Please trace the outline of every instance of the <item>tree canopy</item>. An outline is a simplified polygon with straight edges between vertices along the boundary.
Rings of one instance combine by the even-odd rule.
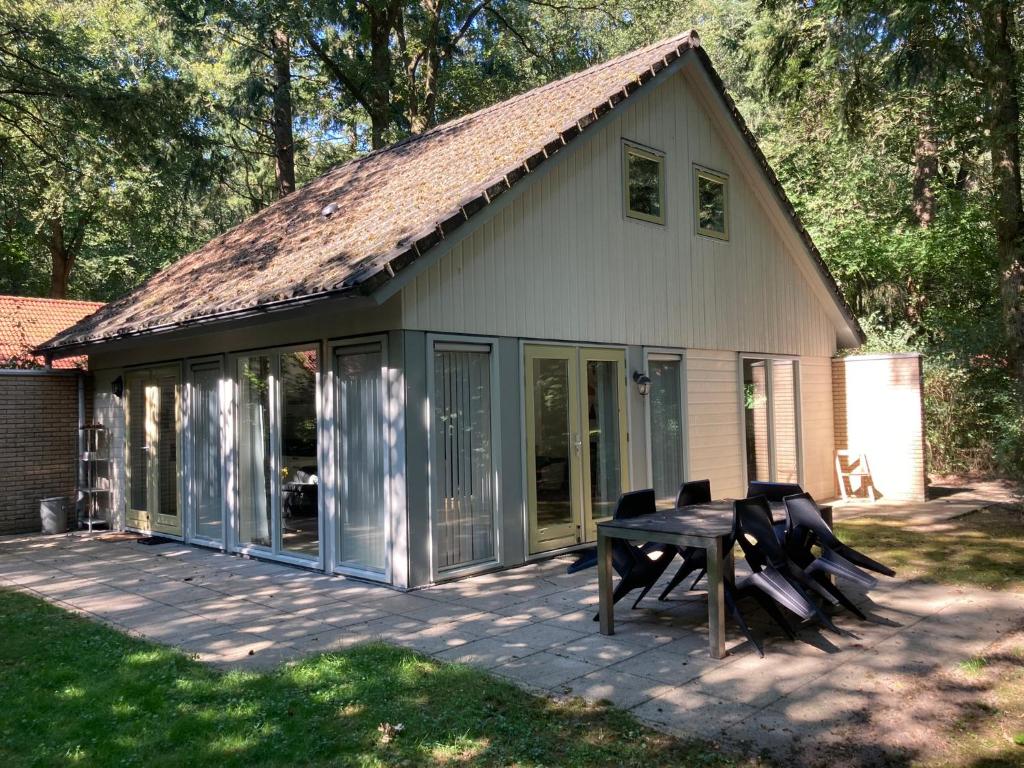
[[[948,469],[969,468],[971,450],[1000,466],[1024,466],[1020,397],[1024,371],[1024,236],[1020,163],[1020,5],[996,0],[936,1],[792,0],[312,0],[304,4],[275,0],[0,0],[0,292],[109,300],[121,295],[157,269],[333,165],[632,48],[694,26],[869,335],[869,349],[928,351],[930,408],[949,407],[930,422],[946,426],[930,435],[933,459]]]

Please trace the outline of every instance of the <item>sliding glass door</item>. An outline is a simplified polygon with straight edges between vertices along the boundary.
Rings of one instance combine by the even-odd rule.
[[[797,362],[789,359],[771,358],[744,358],[742,362],[743,370],[743,398],[747,480],[800,483],[799,466]]]
[[[238,545],[268,550],[271,554],[316,560],[320,555],[318,416],[318,387],[319,355],[315,347],[246,355],[237,359],[238,531]]]
[[[491,345],[459,344],[436,342],[433,349],[431,398],[432,402],[432,470],[435,499],[433,528],[436,571],[441,574],[455,570],[495,562],[498,556],[496,534],[497,508],[492,401]]]
[[[192,539],[223,545],[223,471],[220,393],[222,370],[220,361],[194,363],[190,370],[190,400],[191,474],[189,481],[190,534]]]
[[[385,406],[384,355],[382,343],[337,346],[334,353],[334,385],[336,440],[337,514],[336,565],[340,570],[384,576],[387,572],[389,520],[388,486],[389,432]]]
[[[179,403],[180,371],[177,367],[134,371],[126,374],[127,455],[128,507],[126,511],[126,523],[131,528],[180,536],[182,532],[181,518],[179,514],[178,450]]]

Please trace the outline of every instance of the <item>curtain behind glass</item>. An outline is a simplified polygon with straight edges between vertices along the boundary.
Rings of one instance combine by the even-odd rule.
[[[338,453],[338,484],[340,535],[338,563],[343,566],[383,573],[386,566],[386,536],[387,526],[385,421],[382,392],[382,352],[378,349],[339,350],[336,357],[336,394],[339,448]]]
[[[281,548],[289,553],[312,557],[319,556],[319,483],[316,387],[319,365],[317,350],[302,350],[279,354],[280,400],[280,514]]]
[[[270,358],[262,355],[239,359],[238,442],[239,446],[239,543],[271,547],[271,497],[272,459],[270,424]]]
[[[494,525],[495,517],[495,499],[493,482],[491,407],[490,352],[437,349],[434,358],[434,416],[436,480],[439,504],[435,533],[439,569],[445,569],[495,559]]]
[[[677,360],[650,360],[648,368],[651,384],[649,396],[651,431],[651,452],[653,485],[659,504],[674,504],[680,486],[683,481],[683,416],[681,394],[681,362]]]
[[[196,535],[218,541],[222,540],[222,463],[220,445],[221,437],[219,397],[220,365],[193,367],[192,405],[194,508],[194,528]]]
[[[775,455],[775,480],[779,482],[798,482],[798,450],[796,416],[797,412],[796,377],[796,364],[791,360],[771,360],[772,389],[772,420]]]

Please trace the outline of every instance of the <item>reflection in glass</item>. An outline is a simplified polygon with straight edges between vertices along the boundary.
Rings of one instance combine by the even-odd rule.
[[[661,161],[632,151],[627,151],[629,208],[631,212],[638,213],[655,218],[661,218]]]
[[[799,469],[797,423],[796,363],[792,360],[773,359],[769,360],[743,360],[747,467],[748,480],[799,483]]]
[[[796,383],[795,374],[796,366],[793,360],[771,360],[772,419],[775,460],[775,481],[798,483],[798,452],[796,418]]]
[[[534,408],[535,472],[536,484],[537,524],[542,529],[550,526],[571,524],[573,520],[571,489],[570,436],[569,364],[566,360],[537,358],[534,362],[533,400]]]
[[[697,190],[698,224],[700,230],[705,232],[726,235],[726,180],[699,173],[697,177]]]
[[[490,351],[438,348],[434,354],[434,414],[435,456],[439,466],[438,478],[439,512],[435,530],[438,566],[441,570],[493,560],[495,556],[495,497],[492,449]]]
[[[771,481],[769,446],[767,379],[767,360],[743,360],[744,384],[744,405],[746,442],[747,476],[749,481]]]
[[[239,543],[267,547],[271,547],[271,526],[272,492],[271,488],[273,453],[271,442],[271,392],[271,362],[268,356],[258,355],[238,360],[238,381],[239,393],[238,416],[239,476]]]
[[[128,436],[127,445],[130,494],[130,509],[142,511],[148,510],[149,460],[149,448],[147,442],[147,404],[146,381],[140,378],[128,377]]]
[[[219,395],[220,377],[220,365],[194,366],[192,376],[192,409],[194,508],[194,533],[198,536],[217,541],[222,540],[222,463],[220,445],[221,437]]]
[[[160,376],[158,383],[157,421],[159,430],[157,438],[158,454],[157,483],[159,491],[158,502],[158,511],[160,515],[174,517],[178,515],[177,504],[178,500],[177,487],[177,425],[176,421],[177,403],[177,375]]]
[[[681,366],[680,359],[661,360],[651,359],[648,366],[648,375],[652,381],[649,396],[651,439],[652,480],[656,495],[659,504],[674,504],[680,486],[683,480],[683,428]]]
[[[318,355],[315,349],[280,354],[279,359],[280,383],[280,471],[281,495],[280,512],[281,548],[289,553],[315,557],[319,555],[318,472],[316,387],[318,367]]]
[[[610,516],[621,493],[621,468],[618,403],[618,379],[619,363],[612,361],[595,361],[587,361],[587,396],[590,472],[590,491],[592,519],[596,521]]]
[[[338,428],[338,486],[340,534],[338,563],[343,566],[383,573],[386,566],[387,501],[385,492],[387,479],[386,467],[385,420],[382,392],[382,354],[379,347],[371,350],[343,348],[337,352],[335,380]]]

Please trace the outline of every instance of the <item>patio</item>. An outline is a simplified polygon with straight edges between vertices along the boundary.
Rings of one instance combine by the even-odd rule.
[[[610,701],[656,727],[675,734],[748,744],[773,751],[785,750],[802,737],[834,736],[874,703],[893,698],[908,678],[951,667],[979,652],[1015,627],[1024,608],[1024,594],[885,580],[861,605],[878,623],[864,623],[840,614],[836,623],[856,636],[841,637],[805,627],[797,644],[769,632],[763,661],[729,625],[729,656],[719,662],[707,656],[707,610],[702,593],[680,594],[667,604],[648,598],[639,611],[619,610],[615,636],[602,637],[593,618],[597,600],[596,572],[565,574],[566,557],[409,593],[177,544],[146,547],[127,541],[100,541],[96,535],[0,539],[0,586],[18,588],[148,639],[180,647],[206,662],[229,668],[264,668],[319,651],[343,649],[371,639],[382,639],[445,660],[475,665],[542,693]],[[996,500],[991,493],[960,495],[901,509],[909,524],[941,525],[942,520]],[[836,517],[901,513],[899,507],[838,506]]]

